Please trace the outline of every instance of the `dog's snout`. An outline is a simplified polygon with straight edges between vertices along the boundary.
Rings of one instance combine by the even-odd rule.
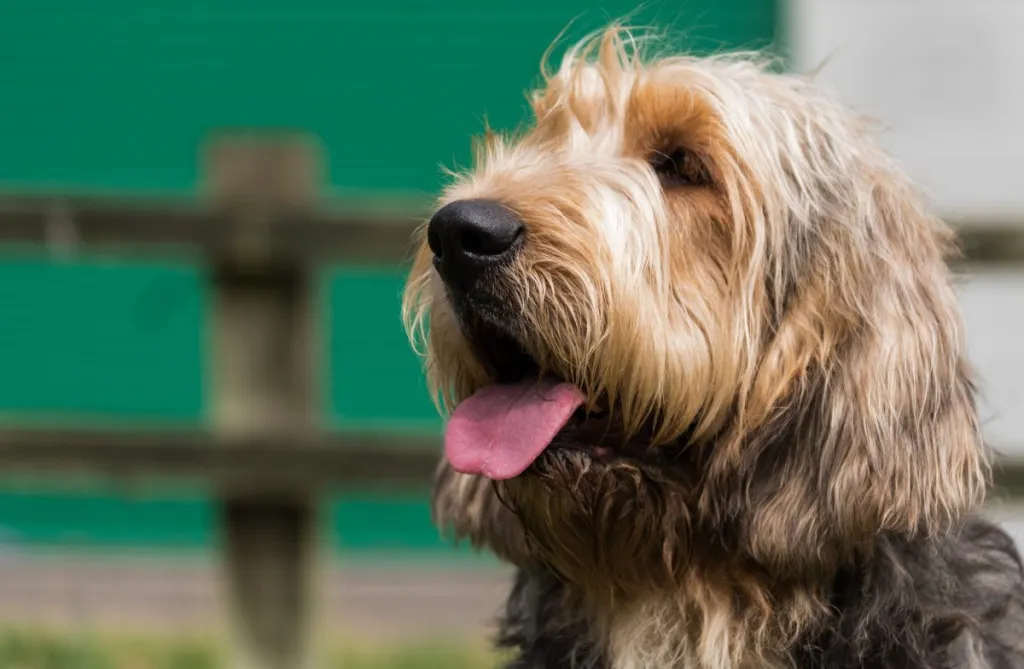
[[[509,258],[522,234],[523,226],[518,217],[506,207],[493,200],[457,200],[443,207],[433,216],[428,225],[428,244],[434,255],[435,265],[446,282],[464,284],[473,280],[483,271]]]

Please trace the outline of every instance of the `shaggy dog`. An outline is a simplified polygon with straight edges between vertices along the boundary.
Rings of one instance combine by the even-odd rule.
[[[1024,581],[1020,559],[1008,536],[975,514],[986,488],[989,465],[979,428],[958,308],[945,259],[955,241],[897,165],[870,137],[868,124],[798,77],[780,75],[748,58],[644,57],[628,33],[613,28],[574,47],[531,98],[535,121],[517,136],[485,135],[470,171],[456,177],[423,233],[405,295],[405,315],[439,399],[451,413],[433,499],[437,523],[518,568],[501,625],[500,644],[514,653],[510,666],[523,669],[816,668],[1024,668]]]

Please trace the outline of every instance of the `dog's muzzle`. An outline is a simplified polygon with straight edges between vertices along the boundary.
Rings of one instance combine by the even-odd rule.
[[[489,272],[509,262],[520,246],[524,228],[519,218],[509,209],[497,202],[486,200],[467,199],[452,202],[437,211],[428,224],[428,245],[434,255],[433,264],[449,289],[461,293],[467,293],[473,289],[479,280]]]

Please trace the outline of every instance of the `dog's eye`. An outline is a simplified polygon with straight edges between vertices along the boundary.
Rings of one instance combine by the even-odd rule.
[[[689,150],[678,148],[669,153],[659,152],[655,153],[650,160],[650,164],[661,181],[664,188],[687,185],[704,185],[710,181],[710,177],[702,161]]]

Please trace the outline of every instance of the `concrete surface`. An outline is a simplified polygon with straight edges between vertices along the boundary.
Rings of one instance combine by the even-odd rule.
[[[97,556],[9,554],[0,556],[0,623],[39,624],[80,630],[99,629],[161,633],[203,633],[217,628],[223,620],[220,595],[222,584],[218,566],[211,558],[171,560],[152,556],[119,557]],[[332,636],[381,639],[418,638],[481,639],[491,633],[511,575],[505,567],[453,562],[421,566],[386,561],[335,562],[327,567],[318,600],[322,616],[321,631]],[[989,513],[1024,546],[1024,506],[1019,503],[995,503]]]
[[[99,629],[159,633],[201,633],[219,628],[223,621],[222,581],[218,566],[210,559],[171,560],[144,557],[6,555],[0,561],[0,624],[38,625],[79,630]],[[350,564],[328,567],[318,595],[324,633],[357,638],[398,638],[405,637],[478,638],[489,634],[508,582],[508,572],[503,568],[442,566],[421,568],[397,565]]]

